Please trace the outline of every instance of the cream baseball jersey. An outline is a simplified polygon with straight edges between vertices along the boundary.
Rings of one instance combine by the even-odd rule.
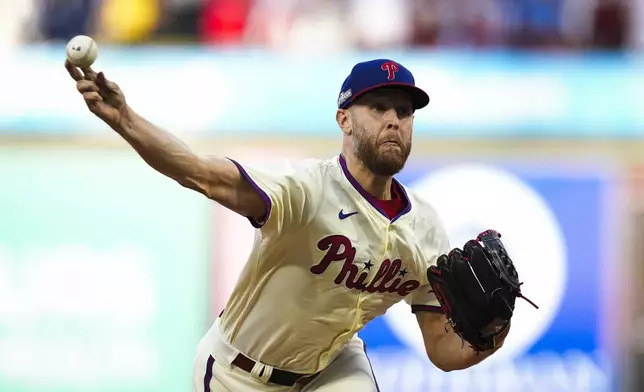
[[[436,262],[438,256],[449,251],[449,245],[444,228],[435,210],[426,202],[399,184],[407,203],[406,208],[393,219],[389,219],[369,195],[350,174],[343,156],[330,159],[301,161],[290,164],[287,170],[276,172],[263,171],[236,164],[241,172],[253,185],[268,205],[263,222],[250,221],[257,229],[252,251],[221,317],[221,332],[231,345],[251,358],[284,370],[300,373],[313,373],[324,369],[337,355],[345,344],[370,321],[401,300],[408,301],[412,311],[423,310],[441,311],[438,302],[432,293],[426,275],[427,268]]]

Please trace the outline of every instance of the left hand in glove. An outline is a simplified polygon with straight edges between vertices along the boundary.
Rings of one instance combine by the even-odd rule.
[[[453,330],[477,352],[486,351],[500,347],[508,333],[511,319],[514,312],[516,298],[523,298],[538,309],[536,305],[522,295],[517,271],[504,246],[500,239],[501,235],[492,229],[482,232],[475,240],[468,241],[462,249],[456,248],[450,251],[448,255],[442,255],[438,258],[437,265],[429,267],[427,274],[431,286]]]

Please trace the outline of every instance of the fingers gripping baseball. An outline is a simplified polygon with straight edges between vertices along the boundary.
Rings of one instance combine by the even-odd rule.
[[[65,66],[72,79],[76,81],[76,86],[78,91],[82,96],[89,110],[97,116],[109,124],[114,124],[119,122],[122,113],[126,106],[126,103],[124,95],[116,83],[108,80],[105,76],[103,72],[96,73],[91,67],[80,69],[74,66],[67,60]]]

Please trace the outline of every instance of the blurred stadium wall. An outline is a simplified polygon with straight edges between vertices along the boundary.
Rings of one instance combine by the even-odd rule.
[[[341,137],[333,118],[340,86],[355,61],[389,56],[409,67],[432,98],[429,106],[417,114],[412,157],[399,179],[435,204],[445,221],[454,247],[486,227],[499,229],[520,271],[526,295],[540,305],[538,312],[520,301],[506,347],[493,359],[471,370],[446,374],[436,371],[424,356],[416,322],[403,302],[362,331],[382,392],[451,391],[641,391],[644,387],[644,317],[642,302],[644,209],[644,128],[642,58],[617,52],[506,50],[394,49],[395,43],[374,48],[367,35],[336,51],[296,52],[306,40],[291,42],[283,52],[264,41],[264,47],[144,45],[131,47],[118,45],[136,42],[168,25],[167,11],[179,2],[166,2],[161,13],[149,2],[111,2],[102,18],[105,39],[95,66],[123,88],[130,104],[141,114],[180,137],[200,152],[221,154],[269,168],[287,159],[338,155]],[[223,307],[249,249],[253,233],[247,222],[152,171],[118,136],[89,113],[63,67],[65,42],[55,40],[86,31],[78,20],[68,15],[41,24],[39,34],[54,40],[0,52],[0,184],[0,392],[147,391],[189,391],[195,345]],[[247,1],[238,3],[220,20],[216,7],[233,7],[229,1],[212,1],[212,10],[200,21],[202,41],[235,42]],[[134,3],[143,26],[108,28]],[[605,32],[596,36],[596,46],[616,44],[620,36]],[[191,7],[173,14],[177,21],[195,21]],[[549,47],[553,36],[535,19],[545,43]],[[312,34],[310,25],[302,22],[297,34]],[[324,22],[333,40],[333,16]],[[419,35],[432,42],[435,37],[430,29]],[[228,25],[226,35],[215,32]]]

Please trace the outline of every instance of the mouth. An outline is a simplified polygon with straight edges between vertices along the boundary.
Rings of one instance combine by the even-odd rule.
[[[401,147],[399,143],[396,141],[392,140],[388,140],[381,143],[381,146],[395,146],[400,148]]]

